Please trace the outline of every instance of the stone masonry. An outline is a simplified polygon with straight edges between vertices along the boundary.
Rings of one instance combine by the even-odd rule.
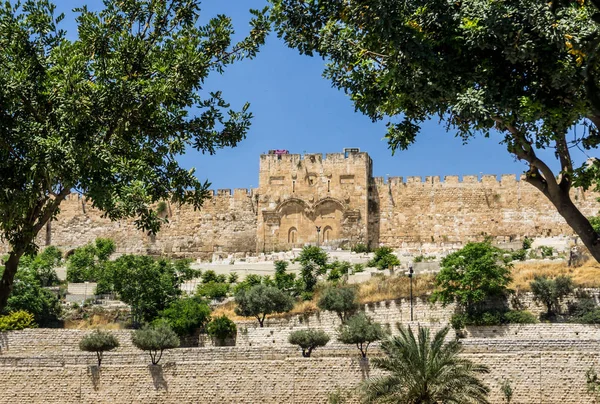
[[[550,203],[539,191],[514,175],[502,175],[499,181],[495,175],[465,176],[460,180],[458,176],[435,177],[390,177],[386,180],[372,176],[373,161],[365,151],[352,153],[260,155],[259,188],[251,189],[217,190],[198,212],[190,207],[168,204],[161,214],[169,221],[157,236],[151,236],[136,229],[132,221],[111,222],[79,195],[73,194],[61,206],[61,215],[38,235],[40,245],[55,245],[67,251],[102,236],[115,239],[119,253],[136,253],[207,259],[216,255],[224,258],[235,253],[242,255],[285,250],[311,243],[340,247],[364,243],[374,247],[384,244],[395,248],[419,246],[423,243],[448,244],[477,240],[489,235],[500,241],[518,240],[525,237],[569,236],[575,234]],[[596,215],[599,211],[598,194],[574,188],[571,197],[586,216]]]

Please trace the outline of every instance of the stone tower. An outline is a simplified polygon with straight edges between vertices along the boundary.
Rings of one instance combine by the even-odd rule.
[[[259,186],[256,197],[258,206],[257,231],[257,248],[258,252],[283,250],[302,246],[306,243],[337,246],[347,244],[366,243],[368,239],[368,197],[369,185],[372,174],[372,161],[366,152],[356,152],[321,154],[268,154],[260,156]]]

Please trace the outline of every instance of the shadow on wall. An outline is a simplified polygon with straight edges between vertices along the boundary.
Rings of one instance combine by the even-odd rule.
[[[162,365],[149,365],[148,367],[153,380],[153,383],[156,390],[160,390],[162,389],[168,392],[168,386],[167,382],[164,377],[163,369]],[[175,363],[170,362],[165,365],[165,368],[176,367]]]
[[[88,375],[90,375],[92,382],[94,391],[98,391],[100,386],[100,378],[101,370],[98,366],[94,365],[90,365],[88,368]]]
[[[363,381],[369,379],[370,377],[370,365],[369,358],[363,358],[361,357],[358,361],[361,373],[361,378]]]
[[[9,350],[9,347],[8,336],[6,332],[0,332],[0,355],[4,353]]]

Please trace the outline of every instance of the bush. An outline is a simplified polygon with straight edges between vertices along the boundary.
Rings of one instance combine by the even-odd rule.
[[[329,342],[330,338],[323,330],[306,329],[308,330],[298,330],[291,333],[288,338],[288,343],[295,345],[299,345],[302,349],[302,353],[303,357],[310,357],[312,351],[318,347],[325,346]]]
[[[197,286],[197,295],[199,296],[208,298],[208,299],[220,301],[227,297],[230,287],[229,283],[223,283],[212,281],[201,285]]]
[[[341,325],[339,331],[338,339],[341,343],[356,345],[360,351],[363,358],[367,358],[367,353],[368,347],[372,342],[380,340],[384,337],[384,332],[380,324],[372,321],[372,319],[366,316],[364,312],[361,312],[348,319],[346,323]]]
[[[329,269],[329,272],[326,280],[336,283],[345,275],[349,273],[351,267],[351,263],[347,261],[337,261],[337,260],[328,265]]]
[[[553,247],[549,246],[540,246],[541,253],[542,257],[550,257],[553,255],[554,249]]]
[[[366,253],[370,252],[370,250],[368,246],[364,244],[360,243],[358,243],[351,248],[351,251],[357,253]]]
[[[260,327],[263,327],[265,317],[269,314],[274,313],[278,313],[290,311],[293,307],[294,301],[290,295],[274,287],[262,285],[256,285],[248,290],[241,290],[236,294],[235,299],[238,306],[235,310],[237,315],[246,316],[255,316],[259,322]]]
[[[525,237],[522,243],[522,248],[523,250],[527,250],[531,248],[533,241],[533,239],[526,237]]]
[[[587,298],[582,298],[570,308],[570,314],[574,317],[570,320],[575,323],[592,324],[600,324],[600,309],[593,298],[585,297]]]
[[[202,283],[217,282],[217,275],[215,271],[213,270],[207,270],[201,274],[201,277]]]
[[[379,247],[374,252],[374,258],[368,262],[367,266],[371,267],[375,267],[381,270],[387,269],[391,269],[395,266],[399,265],[400,263],[397,257],[393,254],[393,250],[388,247]]]
[[[313,292],[317,282],[317,277],[326,273],[328,256],[326,252],[319,247],[315,246],[305,246],[302,250],[298,257],[295,259],[301,264],[301,277],[303,283],[301,287],[302,292]]]
[[[355,274],[355,273],[359,273],[364,272],[364,264],[358,263],[356,264],[354,264],[352,273]]]
[[[248,274],[244,280],[244,281],[238,283],[234,288],[234,293],[236,294],[240,291],[244,290],[248,290],[252,288],[253,286],[261,284],[263,282],[263,278],[259,275],[253,274]]]
[[[556,312],[560,312],[560,302],[564,297],[573,292],[574,286],[571,277],[563,275],[560,275],[553,279],[550,279],[545,276],[537,276],[530,283],[531,290],[534,296],[534,300],[542,303],[546,306],[547,310],[546,316],[550,317]]]
[[[322,293],[317,304],[318,308],[322,310],[332,311],[336,313],[342,322],[345,322],[359,307],[356,294],[356,288],[352,286],[345,286],[341,287],[329,286]]]
[[[132,342],[134,346],[149,353],[153,365],[158,364],[162,356],[164,350],[175,348],[180,345],[180,340],[176,333],[172,330],[166,322],[159,322],[151,326],[146,325],[141,329],[134,331],[132,335]]]
[[[230,284],[234,284],[238,282],[239,278],[239,275],[235,272],[231,272],[229,275],[227,282]]]
[[[295,273],[287,273],[287,268],[290,262],[284,261],[274,261],[275,268],[275,272],[274,281],[275,287],[281,290],[290,292],[294,290],[296,277]]]
[[[521,249],[511,253],[511,256],[512,260],[517,261],[525,261],[525,260],[527,256],[527,252],[525,249]]]
[[[511,280],[510,271],[510,264],[504,260],[504,251],[493,246],[488,242],[481,243],[468,243],[460,250],[444,258],[441,263],[441,271],[437,274],[435,282],[436,288],[432,296],[433,301],[440,301],[445,305],[456,302],[468,312],[474,312],[475,306],[491,298],[505,295],[508,291],[507,287]]]
[[[504,312],[504,318],[506,323],[513,324],[531,324],[538,323],[538,320],[535,315],[528,311],[521,311],[516,310],[512,311]]]
[[[116,251],[116,245],[111,239],[99,238],[94,242],[78,248],[74,250],[73,254],[68,258],[67,265],[67,280],[70,282],[86,282],[84,281],[96,282],[100,280],[104,269],[104,265],[112,254]]]
[[[207,303],[198,297],[189,297],[176,300],[172,303],[164,310],[159,313],[159,319],[154,321],[164,321],[181,337],[193,335],[197,329],[202,329],[210,319],[210,309]]]
[[[88,352],[96,352],[98,362],[98,366],[100,368],[103,357],[103,353],[117,348],[119,345],[118,339],[110,333],[99,330],[95,330],[94,332],[83,337],[79,344],[80,350]]]
[[[20,330],[28,328],[33,328],[37,327],[34,317],[31,313],[23,310],[12,312],[4,316],[0,316],[0,332],[5,331],[9,331]]]
[[[207,333],[212,337],[220,341],[223,341],[229,338],[235,338],[237,334],[237,327],[235,323],[225,315],[214,318],[207,326]]]

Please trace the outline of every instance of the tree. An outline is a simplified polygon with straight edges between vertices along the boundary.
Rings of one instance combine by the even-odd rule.
[[[247,290],[239,290],[234,299],[238,305],[235,310],[236,314],[247,317],[252,316],[256,317],[259,323],[260,327],[263,327],[266,315],[273,313],[280,313],[289,311],[293,308],[294,300],[290,295],[274,287],[259,284],[254,286]]]
[[[38,273],[34,268],[25,267],[18,270],[15,276],[15,284],[11,295],[4,309],[0,314],[9,314],[9,313],[23,310],[33,315],[37,324],[42,327],[57,326],[62,312],[62,308],[59,300],[55,293],[43,287],[42,287]]]
[[[561,275],[553,279],[551,279],[546,276],[536,276],[533,281],[530,282],[530,287],[534,296],[534,300],[543,303],[547,309],[546,315],[549,317],[555,313],[560,311],[560,302],[564,297],[573,292],[574,288],[572,277]]]
[[[205,297],[209,299],[214,300],[220,301],[224,299],[227,295],[230,288],[230,284],[226,283],[222,283],[213,281],[199,285],[196,292],[198,296]]]
[[[97,238],[94,243],[89,243],[84,246],[76,248],[69,257],[67,263],[67,280],[70,282],[97,282],[102,276],[102,272],[104,269],[104,265],[116,250],[116,246],[113,240],[104,238]]]
[[[432,301],[440,301],[445,305],[456,302],[469,312],[473,310],[477,304],[481,303],[490,298],[502,296],[508,291],[507,287],[511,280],[510,271],[510,265],[504,257],[504,251],[493,246],[487,242],[481,243],[468,243],[460,250],[445,257],[441,262],[441,269],[435,280],[436,289],[432,296]]]
[[[373,321],[370,317],[366,316],[364,312],[361,312],[348,319],[345,323],[340,326],[338,338],[339,341],[346,344],[355,344],[361,353],[362,358],[366,358],[369,345],[375,341],[381,340],[385,334],[380,324]]]
[[[499,140],[510,154],[527,164],[526,181],[540,191],[581,238],[596,260],[600,260],[600,236],[571,200],[570,189],[574,186],[599,188],[600,182],[600,160],[596,159],[577,168],[571,153],[571,148],[595,149],[600,142],[600,43],[599,14],[593,1],[522,2],[518,0],[455,2],[432,0],[425,2],[381,2],[369,4],[356,0],[343,1],[329,0],[273,0],[273,16],[278,34],[288,45],[307,55],[317,54],[328,60],[324,75],[335,86],[349,94],[356,109],[375,121],[388,120],[386,137],[392,152],[406,149],[415,142],[422,123],[436,117],[465,142],[477,135]],[[551,149],[557,161],[543,157],[543,149]],[[579,125],[572,139],[569,131]],[[557,163],[561,169],[554,171],[551,166]]]
[[[210,336],[214,338],[221,343],[229,338],[235,338],[237,334],[237,327],[235,323],[225,315],[223,315],[214,318],[207,326],[207,331]]]
[[[159,316],[158,321],[164,321],[181,337],[191,335],[198,329],[203,329],[210,319],[210,309],[207,303],[198,297],[186,297],[177,299],[170,304],[167,308],[159,312]]]
[[[103,9],[93,12],[85,6],[76,9],[78,37],[70,37],[59,27],[64,15],[55,15],[55,6],[47,0],[26,0],[22,2],[3,2],[0,6],[0,89],[0,189],[0,232],[10,247],[10,253],[0,285],[0,311],[5,307],[22,254],[35,252],[35,237],[59,212],[61,203],[74,190],[84,196],[83,207],[90,205],[104,213],[111,220],[134,218],[138,228],[155,234],[164,220],[155,209],[161,201],[190,204],[198,209],[208,195],[209,182],[199,182],[193,171],[180,166],[176,158],[190,148],[212,154],[219,148],[236,146],[246,135],[252,116],[246,103],[239,111],[230,110],[220,91],[203,91],[203,85],[212,73],[221,74],[228,65],[240,59],[253,58],[264,41],[270,27],[266,12],[253,11],[249,36],[232,45],[233,27],[230,18],[220,15],[200,24],[200,1],[105,0]]]
[[[328,256],[326,252],[319,247],[315,246],[305,246],[296,259],[300,264],[301,268],[301,276],[304,284],[303,288],[305,292],[313,292],[315,286],[317,282],[317,277],[326,273]]]
[[[119,347],[119,340],[112,334],[98,329],[93,332],[83,337],[79,344],[80,350],[88,352],[96,352],[98,362],[98,366],[100,368],[104,352],[113,350]]]
[[[312,351],[318,347],[324,346],[329,342],[330,338],[323,330],[305,329],[307,330],[300,330],[294,331],[289,335],[288,340],[289,344],[298,345],[302,348],[302,357],[310,357]]]
[[[18,330],[29,328],[33,328],[37,327],[34,317],[31,313],[23,310],[18,310],[20,311],[15,311],[3,316],[0,315],[0,332]]]
[[[392,249],[386,246],[378,248],[374,251],[374,258],[367,263],[368,267],[375,267],[380,270],[389,269],[393,269],[394,266],[400,265],[400,261],[398,259],[393,253]]]
[[[37,275],[37,277],[42,287],[54,286],[60,284],[55,268],[61,264],[62,260],[62,253],[56,246],[49,246],[40,253],[35,255],[27,255],[23,256],[19,264],[19,268],[25,268],[33,270]]]
[[[356,288],[352,286],[346,286],[338,287],[332,286],[325,289],[322,293],[317,304],[320,310],[326,310],[335,312],[343,323],[357,310],[359,306],[356,294]]]
[[[382,342],[381,349],[383,356],[371,359],[372,363],[376,368],[386,371],[387,375],[368,379],[362,386],[366,402],[375,403],[388,403],[392,402],[432,404],[443,402],[448,403],[488,403],[487,396],[490,390],[477,378],[478,374],[489,373],[489,369],[483,365],[477,365],[459,356],[462,349],[460,344],[456,339],[446,343],[444,341],[449,329],[447,327],[437,332],[431,341],[429,328],[419,327],[416,337],[411,328],[406,329],[399,327],[399,334]]]
[[[274,262],[275,271],[274,280],[275,286],[279,289],[289,292],[293,291],[295,283],[296,274],[286,272],[290,262],[286,261],[279,260]]]
[[[160,311],[164,310],[170,304],[180,297],[182,293],[180,286],[186,281],[196,277],[197,271],[190,268],[189,261],[184,260],[174,261],[166,259],[155,259],[148,256],[124,255],[115,260],[107,262],[101,279],[98,285],[98,291],[107,292],[111,291],[117,294],[120,300],[130,305],[134,323],[143,322],[149,322],[155,319]]]
[[[134,346],[149,353],[153,365],[157,365],[160,360],[161,360],[164,350],[176,348],[180,346],[180,340],[176,333],[172,330],[166,322],[159,322],[151,326],[146,324],[143,328],[134,331],[132,335],[132,342]]]

